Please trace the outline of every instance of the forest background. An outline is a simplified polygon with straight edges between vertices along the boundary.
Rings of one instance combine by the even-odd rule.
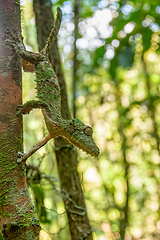
[[[58,42],[67,86],[70,107],[76,116],[87,124],[93,127],[95,141],[99,147],[101,152],[98,159],[92,158],[78,150],[78,170],[81,177],[89,219],[94,231],[93,237],[98,240],[113,239],[142,239],[147,240],[151,239],[158,240],[160,236],[160,211],[159,207],[160,183],[160,150],[159,146],[160,108],[159,98],[160,92],[160,52],[159,48],[160,36],[160,8],[159,1],[136,0],[132,1],[110,1],[104,0],[68,1],[58,0],[53,2],[53,12],[56,13],[56,7],[61,7],[63,14],[63,19],[58,38]],[[47,214],[47,221],[42,223],[41,238],[47,240],[53,239],[62,240],[69,239],[69,233],[65,211],[61,196],[54,191],[52,186],[48,184],[40,185],[43,189],[43,199]],[[47,132],[40,111],[36,110],[24,117],[24,140],[25,152],[39,140],[40,141]],[[36,35],[35,19],[31,0],[24,0],[22,4],[22,33],[24,37],[24,42],[28,50],[38,51],[38,47]],[[53,158],[53,145],[49,143],[41,149],[27,161],[35,165],[40,163],[41,172],[53,176],[55,184],[58,188],[58,177],[56,162]],[[35,91],[34,74],[23,72],[23,102],[35,98]],[[75,25],[74,10],[75,4],[78,4],[78,34],[75,45]],[[77,54],[75,60],[74,55],[75,49]],[[33,188],[30,193],[34,195]]]

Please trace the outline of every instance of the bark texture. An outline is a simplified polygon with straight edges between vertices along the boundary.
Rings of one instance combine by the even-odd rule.
[[[60,180],[61,182],[61,190],[63,199],[68,217],[69,225],[72,240],[79,240],[81,239],[92,240],[92,230],[88,218],[86,210],[84,198],[81,186],[80,178],[77,169],[77,158],[76,149],[72,146],[63,138],[55,139],[56,153],[57,162]],[[37,35],[39,46],[39,51],[45,46],[46,40],[53,25],[54,21],[52,10],[52,4],[50,0],[34,0],[33,4],[36,17]],[[71,117],[68,106],[66,90],[66,87],[62,70],[60,57],[57,45],[57,41],[55,41],[52,46],[50,53],[50,60],[58,78],[61,90],[62,114],[63,118],[70,119]]]
[[[75,103],[76,99],[76,89],[78,77],[77,72],[79,63],[77,58],[78,52],[77,45],[76,47],[76,42],[78,38],[79,32],[78,28],[79,18],[79,14],[80,2],[82,1],[78,0],[74,0],[74,23],[75,27],[74,32],[74,47],[73,64],[73,80],[72,84],[73,98],[73,117],[76,118],[76,107]]]
[[[6,29],[9,28],[13,32],[20,32],[20,7],[18,1],[10,0],[1,0],[0,3],[0,73],[0,228],[2,232],[4,240],[33,239],[38,239],[39,233],[39,223],[33,209],[29,196],[26,183],[25,172],[25,167],[23,164],[17,165],[17,151],[23,151],[23,142],[22,118],[16,118],[16,106],[22,103],[21,63],[21,59],[18,57],[13,48],[5,43],[5,37]]]

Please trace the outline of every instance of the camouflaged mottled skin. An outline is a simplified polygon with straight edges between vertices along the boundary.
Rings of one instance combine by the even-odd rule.
[[[25,47],[21,39],[17,37],[15,37],[10,32],[10,39],[5,40],[13,46],[15,50],[21,57],[27,63],[32,63],[28,65],[32,71],[35,69],[36,78],[35,79],[36,84],[37,100],[32,100],[27,102],[23,105],[17,107],[17,117],[21,114],[28,114],[32,109],[36,108],[40,108],[42,111],[50,137],[55,138],[59,136],[65,137],[71,144],[81,149],[92,156],[98,157],[99,153],[99,150],[92,137],[92,130],[90,126],[84,125],[81,121],[77,119],[67,120],[62,118],[61,111],[61,98],[60,89],[57,77],[52,66],[51,65],[48,56],[49,47],[51,42],[57,35],[60,26],[62,15],[61,11],[58,7],[57,14],[57,18],[54,26],[50,34],[46,45],[44,49],[39,53],[34,53],[26,51]],[[25,67],[25,71],[27,71],[27,64]]]

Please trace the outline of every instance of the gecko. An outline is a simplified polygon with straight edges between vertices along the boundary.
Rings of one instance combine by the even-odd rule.
[[[50,139],[59,137],[64,137],[73,145],[84,151],[88,154],[94,157],[98,157],[99,153],[99,149],[94,141],[93,136],[92,138],[93,131],[91,127],[85,124],[80,120],[76,118],[72,119],[63,119],[61,112],[61,95],[60,88],[57,77],[53,68],[49,60],[48,54],[50,46],[57,36],[58,32],[60,28],[62,17],[62,12],[60,8],[57,8],[57,15],[55,23],[51,31],[47,40],[46,45],[39,53],[35,53],[27,51],[23,43],[22,36],[16,36],[8,29],[6,32],[6,43],[11,45],[26,64],[27,63],[32,66],[28,68],[34,70],[35,72],[36,93],[36,100],[32,100],[28,101],[22,105],[17,105],[17,116],[20,116],[22,114],[29,114],[31,110],[39,108],[42,112],[48,132],[48,134],[45,138],[26,153],[18,152],[18,158],[17,162],[23,162],[40,148],[46,144]]]

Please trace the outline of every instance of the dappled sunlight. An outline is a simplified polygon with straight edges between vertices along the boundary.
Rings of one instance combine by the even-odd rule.
[[[40,233],[39,240],[51,240],[52,238],[51,239],[50,234],[43,230],[41,230]]]
[[[90,183],[95,184],[93,185],[97,187],[101,185],[101,181],[97,171],[96,168],[92,167],[88,168],[84,175],[84,180],[88,182],[86,183]]]
[[[132,32],[135,26],[135,24],[131,22],[129,23],[127,23],[124,27],[124,32],[127,33],[127,34]]]

